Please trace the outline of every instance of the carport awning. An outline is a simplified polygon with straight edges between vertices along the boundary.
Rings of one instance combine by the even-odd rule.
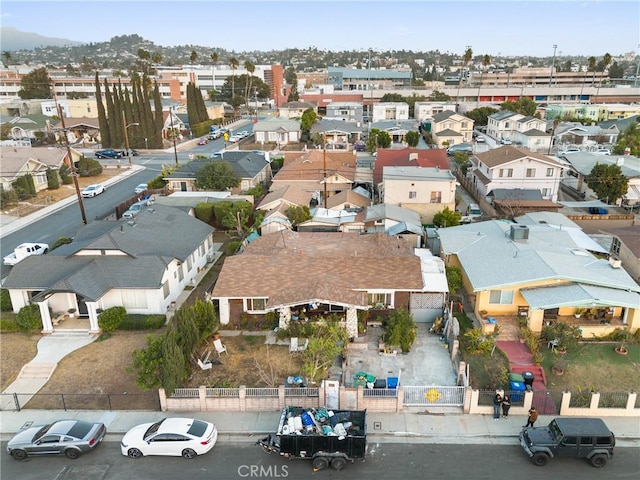
[[[547,309],[565,306],[585,307],[598,306],[618,306],[637,309],[640,304],[640,293],[599,286],[573,283],[549,287],[539,287],[520,289],[521,293],[531,308],[536,309]]]

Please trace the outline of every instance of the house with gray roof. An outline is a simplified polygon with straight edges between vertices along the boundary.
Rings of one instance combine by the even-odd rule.
[[[453,145],[472,141],[472,137],[474,126],[474,121],[466,116],[457,113],[451,110],[445,110],[434,115],[431,120],[431,132],[434,142],[440,147],[447,145]]]
[[[258,121],[254,126],[253,131],[255,135],[255,142],[263,144],[275,144],[279,147],[291,143],[297,143],[300,139],[301,129],[300,122],[296,120],[281,118],[268,118]]]
[[[613,124],[606,126],[602,124],[596,125],[584,125],[578,122],[562,122],[556,128],[554,132],[554,145],[566,145],[564,146],[575,145],[587,149],[590,147],[594,147],[600,144],[612,144],[616,143],[620,130]]]
[[[328,150],[339,148],[347,149],[362,138],[363,129],[358,123],[332,119],[322,119],[314,124],[309,131],[312,136],[316,134],[323,136],[326,140]]]
[[[65,163],[68,153],[66,149],[52,148],[13,147],[3,146],[0,149],[0,155],[3,159],[0,163],[0,180],[3,189],[10,190],[14,181],[20,177],[29,174],[33,177],[36,192],[48,188],[47,173],[48,169],[58,170]]]
[[[281,105],[278,110],[280,118],[289,119],[300,119],[305,111],[310,109],[317,113],[317,105],[315,102],[293,101],[289,101],[291,102],[286,102]]]
[[[529,216],[527,221],[516,223],[495,220],[439,229],[440,255],[448,267],[455,266],[461,270],[464,287],[473,305],[475,315],[480,319],[485,315],[526,316],[527,325],[533,332],[541,332],[545,318],[570,319],[578,323],[584,338],[607,335],[618,327],[627,327],[633,332],[640,327],[640,286],[618,263],[596,256],[580,242],[585,238],[560,226],[536,221],[536,217]],[[593,311],[594,318],[575,319],[574,315],[579,308]]]
[[[331,102],[326,107],[326,116],[323,118],[330,120],[336,120],[358,124],[358,126],[362,125],[364,112],[363,103],[361,102]]]
[[[551,135],[545,132],[547,128],[546,121],[532,116],[527,116],[507,110],[503,110],[488,117],[487,134],[497,140],[510,140],[512,143],[537,152],[544,152],[548,151],[551,141]]]
[[[230,151],[224,151],[220,157],[193,160],[181,166],[164,178],[169,188],[174,191],[196,191],[196,175],[206,165],[217,162],[227,162],[231,167],[240,180],[240,185],[232,190],[232,193],[239,193],[265,183],[271,178],[271,166],[268,152],[234,150]]]
[[[434,271],[430,251],[417,249],[408,243],[385,234],[335,233],[282,231],[256,238],[239,254],[226,259],[211,295],[219,304],[219,318],[223,325],[237,322],[244,316],[258,320],[271,311],[278,314],[280,328],[285,328],[304,311],[309,316],[333,313],[344,321],[350,337],[358,337],[358,311],[377,309],[388,310],[401,307],[412,313],[416,321],[431,321],[442,314],[448,291],[443,261]]]
[[[92,333],[99,333],[98,311],[121,305],[131,314],[165,314],[181,292],[194,281],[198,272],[214,256],[213,227],[175,208],[154,204],[141,212],[130,222],[107,220],[92,222],[80,229],[70,244],[63,245],[46,255],[28,257],[12,268],[3,285],[9,292],[15,313],[28,304],[38,304],[43,324],[43,333],[51,333],[55,330],[54,319],[72,309],[78,312],[80,319],[86,319],[86,330]]]

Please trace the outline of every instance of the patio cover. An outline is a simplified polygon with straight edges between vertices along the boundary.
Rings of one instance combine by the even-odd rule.
[[[536,287],[521,289],[520,292],[532,309],[548,309],[566,306],[584,307],[611,306],[618,306],[630,308],[638,308],[640,304],[640,293],[632,291],[575,283],[546,287]]]

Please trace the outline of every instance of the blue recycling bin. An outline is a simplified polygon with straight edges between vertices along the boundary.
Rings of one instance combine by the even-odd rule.
[[[526,389],[525,384],[522,382],[510,381],[511,395],[511,401],[522,401],[523,399],[524,393]]]
[[[398,385],[398,377],[387,377],[387,381],[386,381],[388,390],[389,389],[396,389]]]

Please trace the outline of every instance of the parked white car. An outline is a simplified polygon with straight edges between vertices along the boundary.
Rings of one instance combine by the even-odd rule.
[[[98,195],[104,192],[106,190],[105,189],[104,185],[100,184],[95,184],[87,186],[83,191],[82,189],[81,196],[86,198],[89,197],[93,197]]]
[[[598,149],[593,152],[593,153],[603,155],[611,155],[611,150],[607,148],[598,148]]]
[[[45,243],[24,243],[17,246],[12,253],[4,257],[3,260],[4,265],[12,266],[18,263],[25,258],[32,255],[39,255],[46,254],[49,250],[49,245]]]
[[[166,418],[155,423],[147,423],[136,426],[127,432],[121,442],[121,454],[134,459],[149,455],[178,456],[188,459],[204,454],[211,450],[217,441],[218,431],[213,423],[191,418]]]
[[[575,147],[569,147],[565,149],[559,152],[558,152],[557,156],[563,156],[568,154],[579,153],[582,151],[579,148]]]

